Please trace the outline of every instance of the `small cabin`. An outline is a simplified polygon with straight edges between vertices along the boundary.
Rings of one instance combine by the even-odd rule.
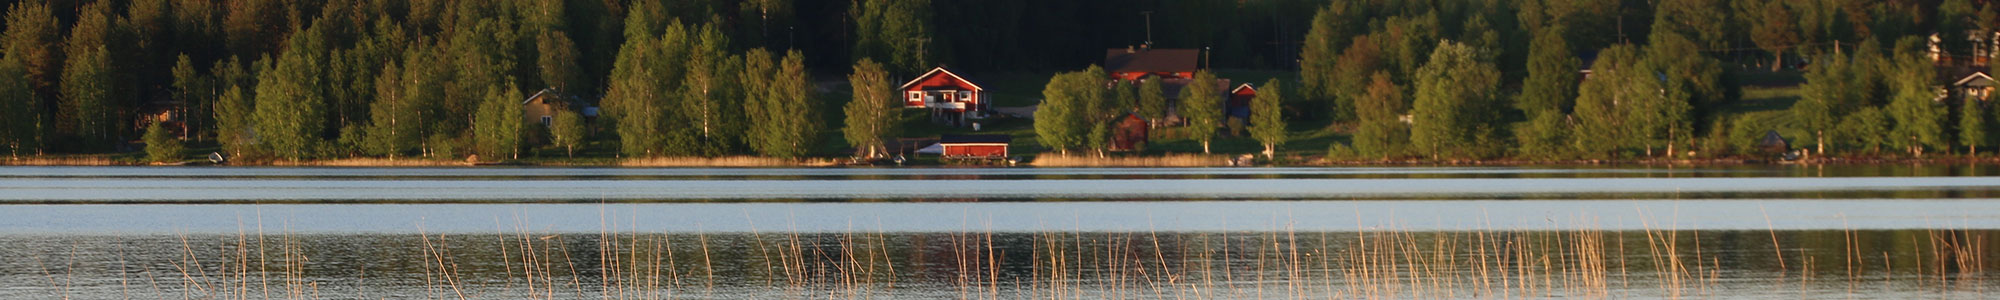
[[[968,119],[981,119],[991,108],[988,94],[984,88],[975,82],[939,66],[902,85],[897,89],[904,94],[904,108],[926,108],[930,110],[931,118],[934,122],[956,126],[968,126]]]
[[[1150,75],[1165,79],[1190,79],[1198,69],[1200,49],[1153,49],[1147,47],[1108,48],[1103,66],[1113,79],[1135,81]]]
[[[571,102],[564,98],[552,88],[545,88],[528,97],[521,102],[523,115],[523,124],[539,124],[543,126],[551,126],[555,117],[563,110],[574,109]]]
[[[949,159],[1003,159],[1009,155],[1009,146],[1011,142],[1011,136],[1003,135],[944,135],[939,140],[938,144],[941,149],[941,157]]]

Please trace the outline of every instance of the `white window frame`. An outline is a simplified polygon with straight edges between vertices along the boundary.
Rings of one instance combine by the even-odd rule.
[[[552,126],[552,116],[548,116],[544,115],[546,116],[541,116],[540,120],[543,126]]]

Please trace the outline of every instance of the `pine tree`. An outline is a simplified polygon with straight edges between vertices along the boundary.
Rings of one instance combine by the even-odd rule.
[[[44,119],[49,116],[41,116],[46,110],[44,105],[59,93],[64,52],[60,24],[52,12],[47,1],[22,1],[11,5],[6,12],[5,31],[0,37],[0,50],[5,59],[18,62],[26,74],[23,78],[38,98],[31,98],[30,106],[22,107]]]
[[[1218,81],[1214,75],[1206,70],[1197,71],[1193,79],[1181,92],[1178,110],[1187,121],[1188,135],[1202,144],[1204,154],[1211,154],[1210,145],[1222,120],[1223,93],[1218,86]]]
[[[849,75],[849,81],[852,86],[852,99],[844,108],[846,125],[842,131],[849,144],[857,148],[857,154],[864,158],[874,158],[886,153],[883,144],[884,137],[894,136],[897,130],[894,118],[897,98],[882,65],[868,58],[863,58],[853,66],[853,73]]]
[[[1251,135],[1263,144],[1264,148],[1263,154],[1269,159],[1274,159],[1276,147],[1286,143],[1286,125],[1281,112],[1284,92],[1278,79],[1270,79],[1257,94],[1250,105],[1251,117]]]

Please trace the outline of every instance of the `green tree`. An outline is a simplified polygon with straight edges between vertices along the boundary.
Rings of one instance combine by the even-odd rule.
[[[1276,147],[1287,142],[1286,123],[1282,116],[1282,98],[1284,91],[1278,79],[1270,79],[1264,85],[1263,90],[1259,91],[1250,105],[1251,117],[1251,136],[1264,145],[1264,153],[1268,159],[1274,159]]]
[[[1976,156],[1978,147],[1988,144],[1989,137],[1986,128],[1986,110],[1978,99],[1962,99],[1959,127],[1959,142],[1968,148],[1967,156]]]
[[[1189,136],[1202,144],[1204,154],[1211,154],[1210,145],[1223,118],[1223,93],[1215,75],[1206,70],[1196,71],[1195,76],[1181,92],[1178,110],[1181,116],[1186,119]]]
[[[325,126],[325,108],[326,104],[322,74],[321,55],[306,47],[295,47],[282,54],[269,71],[261,75],[256,86],[254,113],[254,131],[257,142],[279,157],[296,160],[308,158],[314,155]]]
[[[1602,50],[1592,68],[1593,75],[1579,86],[1580,91],[1574,109],[1574,115],[1577,121],[1574,137],[1580,153],[1594,156],[1615,157],[1617,151],[1629,145],[1642,144],[1647,140],[1636,136],[1642,133],[1635,121],[1639,102],[1650,102],[1641,98],[1660,97],[1660,87],[1657,75],[1647,70],[1639,57],[1638,49],[1630,45],[1621,44]]]
[[[1081,72],[1065,72],[1053,76],[1044,88],[1042,102],[1037,106],[1033,126],[1037,137],[1041,144],[1066,156],[1070,150],[1084,146],[1090,130],[1087,118],[1086,103],[1079,91],[1092,88],[1087,84],[1095,79]]]
[[[1559,113],[1566,111],[1572,107],[1577,96],[1577,84],[1580,79],[1581,62],[1572,52],[1564,36],[1564,27],[1557,25],[1537,33],[1529,49],[1528,68],[1529,75],[1522,84],[1522,93],[1515,105],[1519,109],[1533,114],[1553,111]]]
[[[34,107],[38,95],[32,86],[27,69],[18,59],[0,59],[0,147],[4,147],[12,158],[24,153],[33,153],[39,150],[41,119]]]
[[[567,93],[580,92],[584,89],[571,89],[577,87],[583,76],[577,61],[578,57],[576,46],[567,34],[558,30],[549,30],[542,32],[536,40],[538,57],[537,69],[543,83],[560,91]]]
[[[1305,97],[1307,102],[1334,104],[1330,109],[1336,112],[1336,116],[1349,115],[1352,106],[1342,106],[1334,103],[1347,96],[1339,93],[1335,87],[1336,76],[1344,76],[1366,77],[1366,74],[1348,74],[1340,73],[1337,58],[1344,57],[1340,51],[1344,49],[1352,49],[1346,46],[1365,30],[1358,20],[1365,20],[1359,13],[1361,9],[1352,2],[1334,2],[1327,6],[1320,8],[1313,16],[1300,51],[1300,58],[1299,62],[1301,81],[1300,95]]]
[[[1893,96],[1892,101],[1887,108],[1887,113],[1894,121],[1893,137],[1892,143],[1903,147],[1914,156],[1921,157],[1926,147],[1941,147],[1945,138],[1943,128],[1945,113],[1944,108],[1937,104],[1938,91],[1933,87],[1931,66],[1926,58],[1914,53],[1899,53],[1894,69],[1896,75],[1891,77]]]
[[[422,136],[420,128],[421,113],[406,92],[403,80],[404,70],[396,63],[389,63],[379,74],[375,80],[375,89],[374,100],[370,105],[370,127],[366,130],[367,136],[362,148],[366,153],[394,158],[418,147],[419,140]]]
[[[1800,43],[1799,26],[1791,11],[1783,1],[1771,1],[1762,3],[1762,8],[1758,11],[1761,15],[1752,26],[1750,34],[1753,40],[1758,47],[1773,55],[1772,71],[1778,71],[1783,65],[1784,53]]]
[[[495,157],[518,158],[524,124],[521,102],[524,97],[511,83],[503,87],[495,87],[489,90],[488,95],[481,105],[475,121],[474,138],[477,150],[482,156]]]
[[[1160,78],[1148,76],[1139,83],[1138,92],[1137,112],[1143,118],[1147,119],[1150,125],[1157,124],[1166,114],[1168,104]]]
[[[208,79],[196,73],[196,69],[191,59],[188,55],[183,54],[178,56],[176,63],[172,69],[174,98],[182,101],[177,114],[182,117],[182,128],[183,138],[199,138],[203,135],[196,131],[207,128],[206,120],[213,98],[213,92]]]
[[[898,129],[894,118],[899,102],[888,77],[888,73],[881,64],[867,58],[863,58],[854,65],[853,72],[847,77],[852,87],[852,98],[844,108],[846,126],[842,130],[844,136],[850,145],[856,147],[861,157],[873,158],[885,155],[884,138],[896,135]]]
[[[144,140],[146,144],[145,150],[148,161],[160,163],[176,162],[181,160],[185,148],[180,139],[174,137],[171,131],[158,122],[152,122],[144,134]]]
[[[4,52],[5,59],[18,62],[27,74],[23,78],[38,98],[23,98],[23,100],[33,100],[30,112],[42,111],[42,101],[49,101],[45,97],[52,97],[58,94],[58,84],[61,79],[64,50],[62,46],[63,35],[58,21],[51,11],[48,1],[21,1],[10,6],[6,13],[5,33],[0,35],[0,52]]]
[[[1471,156],[1465,150],[1480,146],[1474,142],[1490,135],[1493,127],[1491,123],[1497,119],[1495,100],[1492,95],[1497,93],[1500,73],[1490,62],[1479,60],[1479,50],[1457,42],[1443,41],[1436,47],[1427,63],[1417,72],[1415,98],[1411,113],[1413,117],[1411,139],[1413,146],[1429,153],[1432,158]]]
[[[1333,98],[1333,120],[1352,120],[1357,118],[1355,110],[1355,100],[1365,95],[1372,80],[1369,76],[1379,70],[1386,70],[1387,66],[1383,60],[1383,50],[1369,36],[1357,36],[1341,54],[1334,66],[1335,71],[1327,85]]]
[[[117,40],[112,9],[108,1],[86,4],[72,29],[65,50],[66,61],[62,73],[63,112],[59,117],[67,116],[66,128],[73,134],[82,139],[86,148],[103,149],[120,140],[123,133],[120,125],[126,118],[120,113],[126,102],[121,75],[123,71],[113,59],[118,48],[109,47],[111,42]]]
[[[572,110],[564,109],[556,113],[550,129],[550,133],[553,144],[564,149],[567,156],[574,157],[575,149],[583,144],[588,134],[582,115]]]
[[[1879,153],[1880,147],[1891,141],[1890,134],[1891,127],[1889,118],[1883,110],[1872,106],[1868,106],[1857,110],[1842,118],[1840,123],[1836,128],[1837,136],[1859,149],[1866,149],[1871,153]]]
[[[780,61],[774,74],[766,97],[762,97],[761,112],[751,114],[754,126],[763,126],[767,128],[759,138],[756,149],[764,155],[782,158],[794,158],[803,157],[817,141],[820,118],[811,80],[805,69],[803,53],[793,49]]]
[[[943,43],[933,40],[931,21],[933,11],[930,0],[868,0],[854,2],[848,15],[854,17],[856,38],[854,53],[858,58],[869,57],[886,63],[891,69],[901,72],[917,72],[933,67],[939,58],[934,53],[943,47]]]
[[[1815,136],[1815,154],[1825,155],[1827,132],[1835,127],[1847,111],[1866,104],[1867,95],[1863,92],[1857,77],[1858,73],[1864,71],[1854,66],[1852,61],[1844,55],[1836,53],[1817,59],[1818,63],[1804,74],[1806,81],[1801,87],[1801,98],[1789,109],[1794,117]]]
[[[1356,99],[1356,113],[1360,126],[1354,135],[1354,149],[1362,155],[1387,159],[1405,154],[1409,142],[1409,125],[1402,120],[1409,104],[1403,98],[1404,92],[1392,82],[1387,71],[1377,71],[1372,76],[1366,92],[1363,96]]]
[[[687,57],[689,64],[680,86],[679,108],[675,111],[686,119],[694,129],[697,152],[704,155],[719,155],[740,143],[741,136],[729,125],[738,118],[734,112],[742,111],[732,103],[733,73],[723,72],[728,68],[729,56],[727,50],[729,40],[713,25],[705,25],[700,28]]]
[[[214,111],[214,118],[216,119],[217,139],[225,153],[232,157],[240,157],[251,152],[254,148],[255,138],[252,133],[256,123],[254,112],[255,99],[253,95],[249,94],[250,90],[233,84],[225,84],[221,87],[221,93],[217,99]],[[218,69],[233,69],[235,64],[233,60],[223,65],[219,65]]]

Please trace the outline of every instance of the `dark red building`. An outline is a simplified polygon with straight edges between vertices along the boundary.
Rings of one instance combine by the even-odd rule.
[[[939,145],[942,149],[942,157],[950,159],[1000,159],[1008,156],[1008,149],[1011,142],[1011,136],[1003,135],[942,135],[939,140]]]
[[[1200,50],[1194,49],[1113,48],[1107,50],[1104,67],[1112,78],[1131,81],[1151,75],[1164,79],[1190,79],[1198,69]]]

